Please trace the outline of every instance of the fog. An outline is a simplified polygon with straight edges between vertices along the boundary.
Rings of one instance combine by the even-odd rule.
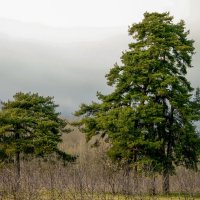
[[[115,62],[120,60],[121,52],[124,48],[126,50],[129,39],[126,32],[121,28],[106,29],[100,28],[89,29],[79,28],[67,30],[63,29],[60,32],[54,28],[36,27],[34,28],[35,34],[28,38],[24,38],[19,35],[0,34],[0,67],[1,81],[0,79],[1,100],[6,100],[11,98],[15,93],[20,91],[27,92],[37,92],[42,95],[54,96],[56,101],[60,106],[60,111],[65,115],[69,115],[76,110],[81,102],[90,102],[91,100],[95,100],[95,97],[97,90],[105,92],[109,91],[109,89],[106,85],[105,75]],[[18,25],[26,31],[26,25],[23,26],[19,23]],[[44,35],[38,37],[40,32]],[[81,38],[76,36],[81,33]],[[88,34],[92,35],[92,37],[88,38]]]
[[[121,26],[93,27],[55,27],[43,24],[29,23],[14,19],[0,17],[0,73],[1,77],[0,82],[0,99],[4,101],[11,99],[14,94],[19,91],[28,92],[37,92],[41,95],[55,96],[55,102],[60,105],[59,110],[62,114],[69,117],[76,110],[82,102],[88,103],[96,99],[96,92],[108,93],[111,89],[106,84],[105,74],[109,72],[109,70],[116,62],[120,63],[120,57],[123,51],[128,50],[128,44],[131,40],[127,32],[129,24]],[[188,77],[194,87],[200,86],[200,69],[199,65],[200,61],[200,37],[199,35],[200,29],[198,25],[200,19],[197,8],[199,3],[193,0],[185,15],[179,10],[172,9],[172,14],[178,19],[183,18],[186,22],[187,28],[191,30],[190,37],[195,40],[196,53],[193,58],[194,69],[189,70]],[[137,22],[133,19],[132,23]]]

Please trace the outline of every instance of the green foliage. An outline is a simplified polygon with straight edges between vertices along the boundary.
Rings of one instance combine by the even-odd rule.
[[[193,89],[185,76],[188,68],[192,67],[191,64],[192,56],[194,52],[193,41],[187,38],[189,31],[185,31],[185,25],[183,20],[178,23],[173,23],[173,17],[166,13],[145,13],[142,22],[133,25],[129,27],[129,35],[133,37],[133,42],[129,44],[129,50],[124,52],[121,58],[122,65],[115,64],[114,66],[106,76],[108,85],[114,87],[114,91],[107,95],[97,94],[100,103],[93,103],[90,105],[83,104],[75,114],[77,116],[82,116],[82,131],[85,132],[88,140],[97,134],[107,135],[112,145],[108,153],[114,160],[125,162],[129,164],[146,166],[147,164],[153,166],[154,170],[159,172],[172,173],[177,165],[183,165],[190,168],[197,169],[198,155],[200,144],[199,136],[196,128],[193,122],[199,120],[200,114],[199,88],[197,91],[196,97],[192,99],[192,93]]]
[[[72,161],[73,157],[63,152],[58,149],[58,144],[62,141],[61,136],[61,131],[65,129],[66,124],[65,120],[61,119],[56,111],[57,106],[54,102],[52,97],[46,97],[40,96],[36,93],[33,94],[29,93],[20,93],[15,94],[12,101],[3,102],[2,104],[3,106],[0,112],[0,158],[4,159],[8,158],[11,159],[15,157],[16,153],[29,154],[36,156],[40,156],[44,157],[45,155],[54,154],[63,159]]]

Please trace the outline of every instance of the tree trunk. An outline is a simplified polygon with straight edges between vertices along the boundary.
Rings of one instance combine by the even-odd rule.
[[[18,145],[16,148],[15,161],[16,176],[16,191],[18,191],[20,186],[20,180],[21,172],[20,168],[21,170],[20,165],[20,153],[18,149]],[[16,141],[20,140],[19,139],[19,133],[16,133],[15,136]]]
[[[14,200],[18,200],[22,199],[20,197],[20,153],[17,151],[15,155],[15,187],[14,196]]]
[[[151,181],[150,195],[151,194],[152,195],[156,195],[156,178],[154,174]]]
[[[131,169],[128,163],[124,168],[124,176],[123,189],[122,193],[125,195],[130,195],[131,193],[130,183],[131,173]]]
[[[134,169],[134,191],[137,195],[139,187],[138,186],[138,167],[136,163],[137,161],[137,152],[135,152],[134,159],[135,164]]]
[[[169,172],[166,168],[163,172],[163,194],[169,194],[170,189],[169,176]]]
[[[20,181],[20,177],[21,173],[20,168],[20,153],[18,152],[16,152],[16,180],[18,184]]]
[[[168,130],[169,130],[167,140],[166,157],[166,163],[163,172],[163,193],[165,194],[169,194],[170,188],[170,179],[169,181],[170,172],[172,168],[172,162],[173,158],[172,154],[173,152],[172,148],[173,134],[172,127],[173,129],[174,113],[174,109],[171,105],[171,108],[168,121],[169,121]]]

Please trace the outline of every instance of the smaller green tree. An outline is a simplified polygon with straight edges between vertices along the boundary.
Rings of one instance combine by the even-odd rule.
[[[56,112],[57,105],[53,102],[53,97],[46,97],[40,96],[36,93],[23,93],[21,92],[14,95],[14,100],[5,102],[2,102],[2,109],[0,112],[0,159],[14,162],[16,166],[16,173],[17,181],[21,180],[20,179],[20,161],[22,156],[27,155],[39,156],[43,157],[47,155],[52,154],[56,155],[56,157],[61,158],[66,161],[74,160],[74,157],[62,151],[58,148],[58,144],[62,141],[61,135],[64,130],[66,125],[66,121],[60,118],[58,112]]]

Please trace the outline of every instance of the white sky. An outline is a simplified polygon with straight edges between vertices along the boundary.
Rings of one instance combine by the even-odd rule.
[[[24,22],[42,24],[58,27],[88,26],[92,27],[121,26],[126,26],[126,27],[134,22],[142,19],[142,16],[145,11],[159,11],[161,12],[166,11],[170,11],[174,15],[176,12],[176,16],[187,17],[189,14],[189,6],[190,2],[196,0],[0,0],[0,18],[3,18],[19,20]]]

